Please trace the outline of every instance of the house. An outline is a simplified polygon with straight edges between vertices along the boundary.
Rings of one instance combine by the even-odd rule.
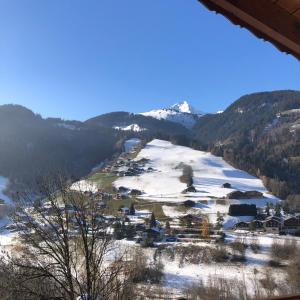
[[[263,197],[263,193],[262,193],[258,191],[252,190],[254,191],[246,191],[244,192],[245,198],[249,199],[256,198],[261,198]]]
[[[245,222],[241,221],[237,223],[234,225],[235,230],[236,229],[249,229],[250,224],[249,222]]]
[[[263,193],[256,191],[246,191],[244,192],[237,190],[227,194],[227,199],[248,199],[257,198],[261,198],[263,197]]]
[[[256,205],[252,204],[251,205],[245,204],[231,204],[229,208],[229,210],[228,214],[231,216],[256,216],[257,214],[257,212]]]
[[[192,227],[196,226],[199,227],[202,223],[202,217],[196,215],[188,214],[187,215],[181,216],[179,217],[180,223],[187,227]]]
[[[183,205],[186,207],[194,207],[196,205],[195,201],[189,200],[187,200],[183,202]]]
[[[130,210],[128,207],[122,207],[118,210],[120,211],[124,214],[122,215],[126,215],[129,214]]]
[[[129,192],[129,189],[123,186],[121,186],[118,188],[118,192],[121,193],[125,193]]]
[[[130,193],[132,196],[137,196],[142,195],[142,191],[141,191],[137,189],[132,189]]]
[[[281,232],[288,233],[294,233],[300,230],[300,216],[288,216],[290,217],[286,217],[283,221],[281,229]]]
[[[196,188],[192,185],[186,188],[186,189],[182,191],[182,193],[186,193],[190,192],[194,193],[197,192]]]
[[[265,218],[267,219],[263,221],[264,227],[267,232],[279,232],[280,229],[282,225],[282,221],[281,217],[273,216],[269,216],[271,217]]]
[[[225,183],[221,186],[224,188],[231,188],[231,184],[229,183]]]

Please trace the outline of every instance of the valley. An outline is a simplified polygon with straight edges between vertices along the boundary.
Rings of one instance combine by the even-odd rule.
[[[231,166],[222,159],[207,152],[194,150],[188,147],[175,145],[167,141],[155,139],[142,146],[142,140],[136,138],[125,141],[123,153],[86,178],[74,183],[70,188],[95,198],[102,207],[102,216],[111,222],[109,226],[112,236],[124,247],[131,249],[140,249],[150,262],[159,260],[163,267],[163,276],[159,285],[152,284],[152,292],[170,293],[175,297],[184,296],[201,281],[204,286],[222,280],[239,288],[241,295],[254,297],[258,295],[265,296],[271,291],[261,285],[266,280],[276,281],[278,288],[273,291],[274,295],[281,294],[279,286],[284,286],[288,276],[284,268],[273,266],[271,262],[275,259],[285,266],[289,264],[286,258],[277,257],[274,249],[277,244],[286,249],[300,247],[300,238],[290,235],[279,235],[279,230],[285,230],[276,226],[268,227],[268,220],[276,215],[275,206],[280,206],[280,217],[283,221],[291,217],[282,210],[282,201],[267,191],[261,180]],[[238,216],[230,215],[230,205],[254,205],[257,211],[254,215],[242,214]],[[191,166],[193,190],[185,191],[188,185],[180,178],[186,165]],[[227,196],[237,191],[257,193],[256,197],[239,199]],[[240,222],[250,225],[261,221],[263,225],[251,228],[239,227]],[[126,228],[136,228],[130,236],[126,234]],[[153,215],[156,219],[156,225],[148,224]],[[116,226],[123,222],[125,227],[120,231]],[[139,288],[143,287],[147,283],[142,283]],[[156,235],[150,234],[151,229]],[[207,233],[203,234],[206,227]],[[266,213],[268,206],[270,211]],[[272,276],[267,275],[271,272]]]
[[[11,252],[23,247],[23,235],[30,239],[41,231],[61,226],[53,242],[62,239],[64,234],[70,235],[70,241],[79,238],[82,224],[81,215],[85,216],[84,229],[88,237],[96,233],[99,225],[100,231],[96,238],[100,244],[103,234],[114,246],[114,253],[117,257],[124,250],[127,258],[121,263],[144,266],[133,285],[137,292],[166,295],[170,292],[173,297],[187,297],[193,299],[191,295],[215,288],[221,294],[231,286],[236,288],[230,295],[230,299],[248,299],[278,295],[293,291],[299,282],[291,279],[299,263],[291,263],[300,247],[300,210],[298,192],[299,121],[299,94],[295,92],[276,92],[243,97],[222,113],[204,114],[194,109],[186,102],[145,113],[114,112],[96,117],[83,122],[57,119],[44,119],[21,107],[8,106],[0,107],[0,124],[16,128],[10,133],[3,131],[3,140],[7,141],[0,150],[0,168],[4,177],[0,177],[1,218],[0,239],[1,250]],[[45,195],[34,183],[39,174],[51,178],[50,173],[66,178],[66,186],[59,197],[59,189]],[[28,198],[23,208],[14,206],[14,196],[19,196],[27,187],[37,188],[33,194],[35,200]],[[89,208],[78,207],[77,198]],[[109,255],[105,264],[114,261]],[[150,271],[148,275],[140,275],[146,270]],[[22,139],[15,138],[21,131]],[[63,220],[60,224],[52,225],[58,220]]]

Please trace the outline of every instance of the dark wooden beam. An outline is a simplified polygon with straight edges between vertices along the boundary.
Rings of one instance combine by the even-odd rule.
[[[247,28],[258,37],[269,41],[282,51],[292,54],[300,60],[300,18],[290,13],[285,9],[278,5],[273,0],[198,0],[211,10],[221,13],[235,24]]]

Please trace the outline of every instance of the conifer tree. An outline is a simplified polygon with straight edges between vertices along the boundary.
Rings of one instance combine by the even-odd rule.
[[[150,228],[156,227],[156,219],[154,214],[153,211],[151,216],[150,223]]]

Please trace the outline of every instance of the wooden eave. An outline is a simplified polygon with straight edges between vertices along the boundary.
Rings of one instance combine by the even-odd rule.
[[[259,38],[269,41],[282,51],[293,55],[300,60],[300,0],[198,0],[209,9],[223,15],[236,25],[239,25],[249,30]]]

